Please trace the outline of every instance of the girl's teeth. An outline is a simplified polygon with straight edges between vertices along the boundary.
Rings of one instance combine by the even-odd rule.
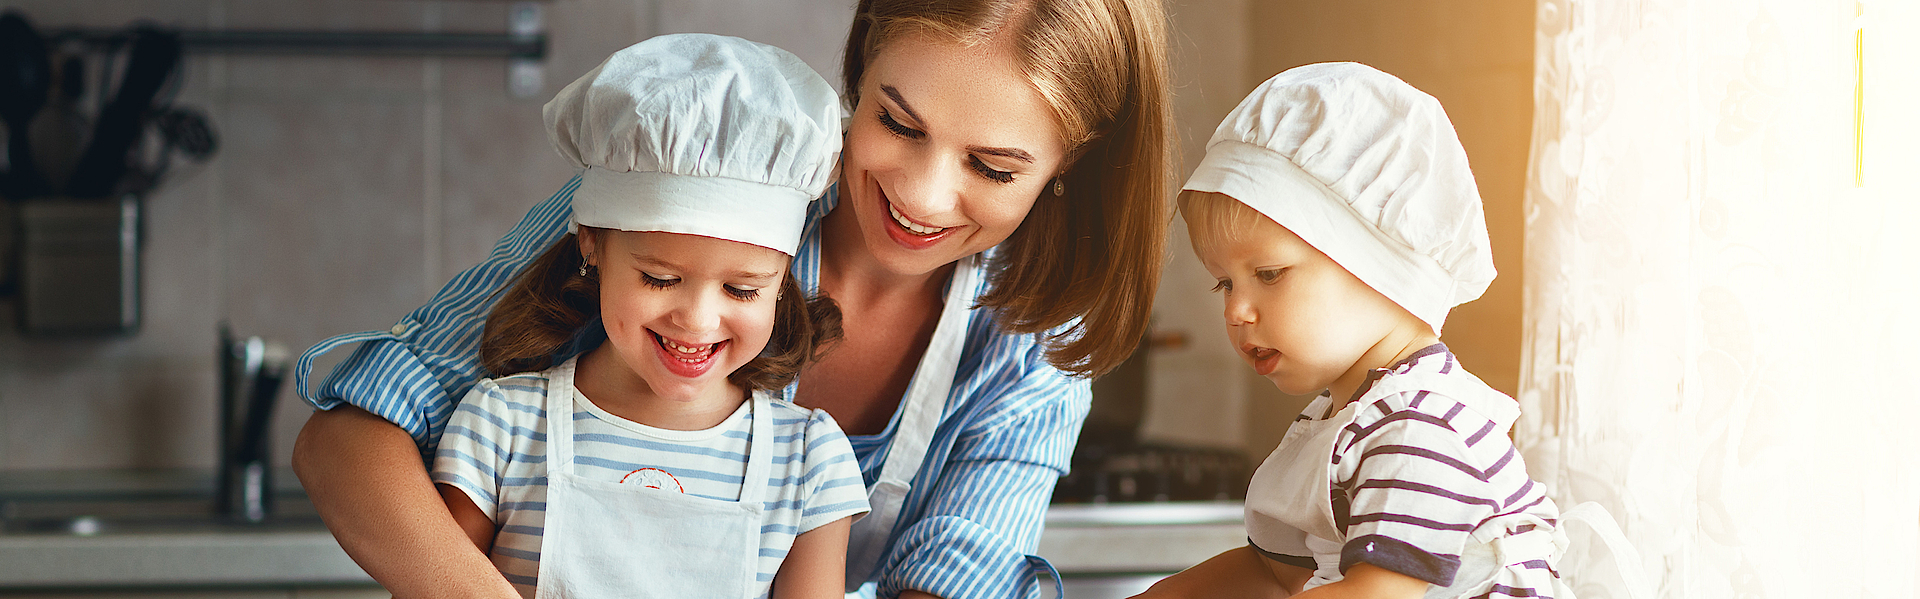
[[[909,221],[889,202],[888,209],[890,214],[895,221],[902,227],[918,235],[931,235],[946,230],[946,228],[932,228],[919,225]]]
[[[696,346],[684,346],[662,336],[660,339],[663,345],[674,352],[691,356],[703,353],[712,348],[712,345]]]

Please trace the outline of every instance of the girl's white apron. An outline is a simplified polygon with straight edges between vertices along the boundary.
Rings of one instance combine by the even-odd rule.
[[[1384,377],[1364,394],[1327,419],[1295,421],[1251,480],[1244,515],[1250,539],[1261,550],[1288,555],[1313,556],[1320,560],[1314,577],[1303,586],[1310,589],[1339,580],[1339,558],[1347,539],[1335,519],[1331,503],[1332,459],[1340,432],[1355,420],[1360,411],[1382,397],[1412,390],[1430,390],[1483,409],[1498,409],[1513,402],[1502,396],[1497,404],[1477,400],[1494,391],[1467,383],[1464,377],[1425,373],[1407,373]],[[1491,523],[1474,530],[1462,551],[1460,567],[1451,586],[1430,585],[1426,599],[1470,597],[1483,594],[1503,568],[1538,559],[1554,564],[1568,544],[1563,528],[1570,521],[1586,522],[1614,553],[1630,598],[1652,599],[1636,568],[1638,557],[1605,510],[1597,504],[1587,503],[1562,513],[1558,528],[1535,521],[1536,528],[1523,534],[1507,534],[1506,527],[1514,522]],[[1552,595],[1557,599],[1574,599],[1573,591],[1564,583],[1557,583]]]
[[[719,501],[671,491],[583,478],[573,473],[574,359],[553,370],[547,394],[547,502],[536,595],[538,599],[619,597],[623,598],[755,597],[765,494],[770,472],[770,415],[767,396],[755,392],[748,458],[739,501]]]

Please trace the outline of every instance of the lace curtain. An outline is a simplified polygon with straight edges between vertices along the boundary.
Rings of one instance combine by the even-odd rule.
[[[1920,118],[1913,2],[1833,0],[1541,0],[1536,19],[1536,111],[1526,211],[1526,316],[1518,441],[1533,473],[1563,506],[1598,501],[1621,522],[1662,598],[1915,597],[1920,580],[1920,466],[1913,443],[1920,431]],[[1583,572],[1574,567],[1582,599],[1626,596],[1611,585],[1579,585]]]

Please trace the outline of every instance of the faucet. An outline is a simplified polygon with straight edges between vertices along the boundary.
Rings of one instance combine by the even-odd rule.
[[[253,337],[236,341],[226,325],[222,324],[219,331],[220,403],[217,418],[219,432],[216,512],[237,522],[263,523],[272,512],[273,495],[272,470],[266,452],[267,431],[278,390],[285,374],[290,355],[285,346]]]

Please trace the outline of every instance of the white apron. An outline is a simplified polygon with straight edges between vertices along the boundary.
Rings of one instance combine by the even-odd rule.
[[[1460,377],[1428,373],[1411,373],[1386,376],[1365,394],[1326,419],[1296,421],[1290,426],[1279,445],[1256,471],[1249,487],[1244,513],[1250,540],[1262,551],[1332,560],[1319,565],[1318,572],[1337,571],[1340,551],[1348,539],[1335,520],[1331,503],[1332,458],[1340,432],[1355,420],[1360,411],[1381,397],[1410,390],[1428,390],[1463,401],[1492,391],[1471,385]],[[1484,593],[1504,568],[1538,559],[1554,565],[1569,544],[1563,528],[1571,520],[1587,524],[1614,554],[1630,599],[1654,598],[1638,571],[1639,558],[1611,518],[1600,505],[1588,502],[1562,513],[1558,528],[1539,521],[1529,533],[1507,534],[1507,522],[1493,523],[1474,530],[1461,553],[1461,565],[1451,586],[1429,585],[1426,599],[1449,599],[1474,596]],[[1565,582],[1555,581],[1554,599],[1574,599],[1573,591]],[[1312,588],[1332,581],[1318,574],[1305,588]]]
[[[922,465],[934,434],[947,405],[964,342],[975,289],[980,275],[980,256],[976,254],[963,259],[956,264],[936,328],[899,409],[899,420],[879,475],[868,496],[870,512],[853,523],[849,539],[845,584],[847,592],[854,593],[867,582],[877,568],[900,516],[903,501]]]
[[[536,594],[537,599],[622,597],[645,598],[719,598],[756,596],[763,507],[770,470],[770,414],[767,396],[755,392],[748,456],[739,502],[719,501],[671,491],[583,478],[573,473],[574,359],[553,370],[547,392],[547,503]]]

